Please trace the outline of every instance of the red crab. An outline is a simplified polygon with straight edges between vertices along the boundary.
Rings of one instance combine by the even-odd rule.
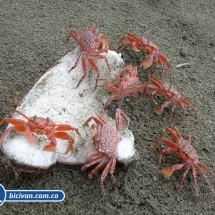
[[[4,119],[0,120],[0,125],[4,122],[6,122],[11,124],[14,126],[9,127],[2,136],[0,140],[0,145],[4,139],[12,130],[20,132],[25,132],[25,134],[30,144],[36,144],[35,139],[31,132],[33,132],[39,135],[46,135],[50,142],[48,145],[44,146],[43,150],[46,151],[54,152],[56,149],[57,141],[56,143],[56,138],[69,141],[69,145],[65,153],[65,154],[69,153],[69,151],[73,152],[73,147],[74,139],[68,134],[64,131],[74,130],[81,138],[81,135],[77,129],[65,124],[57,124],[49,119],[49,118],[45,119],[45,118],[35,116],[30,118],[26,116],[21,112],[17,110],[14,110],[13,113],[15,112],[19,114],[29,121],[26,122],[20,119],[6,118],[2,118]]]
[[[116,72],[114,73],[115,79],[116,77],[115,84],[110,81],[111,80],[103,79],[99,79],[107,81],[107,84],[101,85],[100,86],[108,85],[107,86],[108,88],[113,95],[108,99],[104,106],[104,109],[106,109],[109,103],[113,100],[117,100],[121,99],[120,103],[118,108],[121,108],[122,104],[123,101],[126,96],[133,94],[135,98],[135,100],[134,102],[136,103],[138,99],[138,90],[142,90],[143,94],[144,93],[145,87],[145,85],[139,85],[139,80],[137,76],[137,68],[135,65],[132,69],[132,66],[130,65],[122,69],[120,73]]]
[[[164,61],[167,65],[167,67],[168,71],[171,67],[171,65],[168,59],[162,54],[160,52],[156,44],[155,44],[150,40],[143,37],[141,38],[138,37],[133,34],[130,33],[125,36],[121,38],[118,42],[119,43],[123,43],[118,47],[117,52],[125,46],[128,46],[132,48],[133,51],[137,52],[141,52],[141,51],[147,54],[148,54],[148,58],[141,63],[140,66],[141,68],[142,66],[144,70],[145,69],[149,68],[152,64],[154,61],[155,63],[154,68],[154,72],[156,71],[156,67],[158,63],[161,67],[162,71],[162,79],[164,79],[164,68],[163,63]]]
[[[88,152],[86,160],[86,164],[83,166],[81,170],[83,171],[90,167],[94,165],[96,165],[94,169],[88,174],[89,179],[92,179],[95,174],[104,167],[103,173],[102,173],[100,181],[100,185],[103,194],[105,191],[103,182],[107,176],[108,173],[110,173],[110,176],[113,181],[115,181],[115,178],[113,174],[115,169],[116,163],[116,155],[115,155],[117,148],[119,140],[119,134],[118,130],[112,127],[101,115],[97,114],[97,117],[90,117],[84,124],[85,127],[92,119],[95,123],[91,125],[91,131],[92,139],[94,147]],[[117,125],[118,128],[119,128],[123,127],[121,125]]]
[[[96,84],[95,87],[97,87],[97,84],[100,74],[99,70],[95,62],[95,60],[97,60],[104,59],[107,65],[109,70],[110,70],[110,68],[108,62],[106,58],[103,54],[107,53],[109,49],[109,45],[105,35],[104,35],[98,31],[97,25],[93,25],[91,29],[86,28],[83,34],[83,35],[80,36],[76,30],[71,30],[67,38],[66,39],[65,44],[68,44],[71,38],[77,41],[80,47],[81,52],[78,57],[76,61],[74,66],[69,70],[69,72],[74,69],[77,65],[81,57],[82,65],[82,67],[84,75],[83,76],[78,83],[76,87],[77,88],[86,76],[87,72],[88,65],[94,70],[97,72]]]
[[[161,163],[161,159],[163,154],[175,154],[182,162],[182,164],[176,164],[169,167],[165,167],[161,170],[161,174],[166,178],[169,178],[174,172],[175,171],[180,169],[184,167],[185,166],[186,167],[184,172],[181,178],[178,188],[180,190],[186,176],[190,169],[192,172],[192,177],[196,193],[198,196],[198,189],[196,177],[196,170],[201,174],[212,191],[214,194],[215,192],[213,188],[205,174],[204,175],[203,169],[207,170],[215,179],[215,174],[207,167],[203,164],[199,162],[199,159],[197,154],[195,150],[191,144],[192,138],[194,135],[194,133],[189,133],[189,139],[185,140],[180,133],[177,127],[173,126],[172,128],[166,128],[163,133],[170,133],[171,137],[172,137],[173,141],[170,140],[166,138],[159,138],[155,143],[151,150],[153,150],[158,146],[160,142],[163,142],[169,146],[169,147],[160,151],[158,158],[159,164]]]
[[[154,85],[147,85],[147,88],[149,88],[154,91],[150,94],[150,96],[151,98],[156,105],[157,105],[157,103],[154,98],[153,96],[156,95],[160,95],[169,100],[169,101],[164,102],[162,105],[154,109],[154,112],[158,115],[160,115],[167,106],[171,103],[172,103],[172,105],[167,121],[171,118],[172,114],[176,104],[182,109],[182,118],[184,121],[184,114],[185,116],[184,110],[184,106],[182,105],[187,105],[192,108],[193,111],[197,114],[195,107],[195,103],[189,99],[181,96],[178,91],[174,88],[170,82],[163,82],[156,77],[155,76],[151,76],[147,81],[148,83],[152,83]]]

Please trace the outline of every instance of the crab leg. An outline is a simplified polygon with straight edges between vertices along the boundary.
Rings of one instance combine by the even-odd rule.
[[[82,76],[77,85],[76,88],[78,88],[78,87],[85,77],[87,73],[87,66],[86,61],[83,57],[82,60],[82,67],[84,75]],[[70,68],[70,71],[75,68],[77,65],[77,64],[73,67],[72,68],[71,70]],[[78,58],[76,62],[78,62],[79,59]],[[79,57],[80,59],[81,54]]]
[[[197,114],[197,111],[195,107],[194,108],[195,104],[195,103],[189,99],[185,98],[184,98],[180,101],[183,103],[187,105],[191,108],[192,108],[195,113]]]
[[[107,164],[107,161],[106,160],[102,161],[100,159],[100,163],[88,174],[88,178],[91,179],[92,179],[95,174]]]
[[[69,145],[65,153],[66,154],[68,154],[70,150],[73,154],[73,148],[74,140],[70,135],[65,132],[55,132],[55,134],[54,134],[56,138],[58,138],[64,140],[68,140],[69,141]]]
[[[150,95],[150,97],[155,104],[157,105],[159,104],[155,101],[154,96],[155,95],[159,95],[160,93],[160,91],[156,88],[158,87],[154,87],[154,90],[152,87],[154,86],[148,85],[147,87],[153,90],[153,91]]]
[[[81,56],[81,54],[80,54],[77,59],[74,66],[67,72],[71,72],[74,68],[76,68],[77,65]],[[77,88],[77,87],[76,86],[76,88]]]
[[[143,84],[138,86],[134,89],[137,90],[135,91],[142,90],[142,92],[143,98],[145,96],[146,86]],[[137,92],[134,92],[133,94],[135,98],[134,103],[136,104],[140,102],[141,100],[142,102],[142,98],[139,102],[138,100],[138,96],[139,96]]]
[[[99,72],[98,68],[94,61],[90,58],[88,58],[88,62],[91,68],[97,72],[98,74]],[[94,56],[93,60],[95,58]],[[102,58],[100,58],[100,59],[104,59]],[[99,58],[98,58],[98,59],[99,59]]]
[[[173,130],[173,128],[171,129],[172,128],[167,128],[164,130],[164,134],[168,132],[170,133],[174,141],[177,142],[178,137]]]
[[[180,190],[184,181],[184,180],[190,169],[190,165],[187,165],[185,170],[181,178],[178,188],[178,190]]]
[[[137,52],[141,52],[141,49],[138,49],[138,47],[136,43],[134,42],[126,42],[122,44],[117,48],[117,51],[121,50],[124,46],[129,46],[133,51]]]
[[[101,160],[102,156],[101,152],[100,154],[98,150],[98,149],[94,147],[95,148],[93,148],[87,153],[86,162],[87,164],[95,161],[96,160]]]
[[[99,120],[95,117],[91,117],[82,125],[84,126],[88,125],[88,123],[92,120],[94,120],[97,124],[101,124]]]
[[[114,158],[111,158],[109,162],[107,164],[105,168],[102,173],[100,180],[100,184],[102,192],[103,193],[105,193],[104,185],[103,182],[107,176],[107,174],[111,171],[109,170],[114,169],[114,166],[112,167],[114,160]],[[111,180],[112,178],[113,182],[115,178],[114,178],[112,174]]]
[[[194,136],[195,138],[195,134],[193,132],[189,132],[189,137],[188,141],[191,145],[192,139]]]
[[[69,125],[65,124],[57,124],[56,127],[56,129],[54,130],[59,131],[65,131],[74,130],[78,133],[77,134],[79,133],[78,130],[79,129],[74,128]]]
[[[180,103],[178,100],[177,105],[181,108],[182,112],[182,120],[184,121],[185,116],[185,112],[184,107],[181,101]]]
[[[196,191],[197,197],[198,195],[198,187],[196,177],[196,168],[193,166],[191,166],[192,173],[192,177],[195,191]]]
[[[171,147],[161,150],[158,156],[158,163],[160,164],[161,163],[161,159],[164,153],[165,154],[172,154],[176,153],[176,149],[174,148],[169,148]]]
[[[63,124],[58,124],[60,125],[56,125],[59,126],[54,130],[57,131],[70,131],[71,130],[76,132],[81,139],[82,137],[79,131],[77,130],[79,129],[74,128],[69,125]]]
[[[203,164],[201,163],[199,163],[199,167],[200,166],[206,170],[215,178],[215,174],[207,167]]]
[[[215,194],[215,192],[213,188],[213,187],[204,173],[200,166],[201,166],[207,170],[208,170],[215,178],[214,173],[211,172],[207,167],[202,164],[199,163],[199,166],[196,166],[196,167],[199,172],[204,178],[207,184],[210,188],[213,193]]]
[[[17,110],[13,110],[12,113],[13,114],[15,112],[22,116],[28,120],[30,119],[26,116],[26,115],[21,112]]]
[[[32,132],[29,126],[27,126],[26,122],[22,120],[19,119],[5,118],[4,119],[0,121],[0,124],[4,121],[13,125],[12,128],[12,130],[20,132],[25,132],[25,134],[28,140],[31,144],[36,144],[35,140],[32,134]],[[27,117],[23,114],[21,115],[25,117],[26,119]],[[19,113],[19,111],[17,111],[15,112]],[[8,133],[10,132],[5,131]]]
[[[120,43],[124,41],[122,40],[127,40],[131,42],[133,41],[137,43],[139,43],[140,39],[134,35],[130,33],[128,33],[128,35],[123,37],[120,39],[119,39],[117,43]]]
[[[118,77],[118,79],[124,75],[126,73],[130,75],[131,76],[135,77],[137,74],[137,68],[135,65],[132,70],[132,66],[130,65],[129,65],[128,66],[121,70],[120,74],[116,73],[114,73],[115,77]]]
[[[122,127],[123,124],[125,124],[125,120],[127,120],[129,123],[129,119],[128,117],[125,113],[124,111],[119,108],[116,110],[115,121],[116,119],[116,128],[118,132]]]
[[[89,161],[90,159],[89,163],[87,163],[80,169],[83,171],[92,166],[100,162],[103,156],[100,154],[98,156],[94,156],[92,162],[90,158]]]
[[[88,62],[91,68],[97,72],[96,83],[95,84],[95,88],[94,88],[95,90],[98,84],[98,82],[100,75],[100,73],[98,68],[92,59],[88,58]]]
[[[166,144],[170,147],[172,148],[176,148],[176,144],[172,141],[165,138],[159,138],[155,143],[152,148],[152,150],[156,150],[155,149],[159,144],[160,142],[164,142]]]
[[[25,131],[24,131],[27,138],[31,145],[32,144],[36,144],[36,142],[34,136],[33,136],[31,128],[28,126],[26,126]],[[16,129],[14,125],[14,131]],[[21,131],[20,129],[19,131]]]
[[[114,181],[116,180],[113,174],[115,170],[116,164],[116,159],[114,156],[112,163],[110,171],[110,176],[113,182]]]
[[[181,134],[176,126],[172,126],[172,130],[174,130],[178,136],[178,137],[183,138]]]
[[[175,101],[172,101],[172,107],[170,111],[169,115],[167,119],[167,123],[169,121],[173,113],[176,103]],[[184,109],[182,105],[182,111],[184,115]],[[164,108],[164,107],[163,106],[163,108]]]
[[[1,145],[3,141],[9,133],[13,130],[13,126],[11,126],[11,127],[7,129],[3,135],[1,136],[0,141],[0,145]]]
[[[132,34],[128,34],[128,35],[121,38],[117,43],[119,43],[124,42],[117,48],[117,52],[118,51],[124,47],[124,46],[128,46],[132,48],[134,51],[139,52],[141,51],[141,45],[142,47],[141,40],[139,38]],[[125,41],[129,41],[130,42],[125,42]],[[138,47],[139,44],[139,49]]]
[[[71,38],[72,38],[77,41],[79,39],[79,35],[77,31],[75,30],[71,30],[65,41],[65,45],[67,45],[69,42]]]
[[[170,70],[171,66],[170,62],[168,60],[163,54],[159,53],[159,58],[161,61],[162,63],[162,61],[166,63],[167,65],[167,69]]]
[[[22,120],[19,119],[5,118],[1,120],[0,121],[0,125],[4,122],[5,122],[9,123],[13,125],[25,127],[26,126],[26,122]]]
[[[99,50],[97,54],[92,54],[90,57],[90,58],[98,60],[103,59],[104,59],[109,70],[110,71],[111,71],[108,61],[106,57],[102,55],[96,55],[99,54],[103,54],[108,52],[108,49],[107,51],[101,50],[100,51]]]
[[[148,78],[147,83],[150,82],[154,85],[150,85],[152,88],[152,90],[159,89],[161,88],[162,84],[162,83],[156,76],[152,75]],[[155,87],[155,86],[158,88],[153,89],[154,86]]]

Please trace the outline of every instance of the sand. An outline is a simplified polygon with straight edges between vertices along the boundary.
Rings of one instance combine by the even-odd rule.
[[[64,42],[69,30],[76,29],[80,34],[87,27],[97,24],[99,28],[107,37],[110,44],[117,47],[117,40],[128,33],[149,38],[158,45],[160,50],[172,63],[171,73],[165,77],[172,83],[182,95],[191,99],[196,103],[198,116],[189,107],[185,108],[185,121],[182,120],[180,107],[176,108],[170,121],[166,121],[169,109],[165,110],[160,117],[153,113],[154,104],[148,97],[136,105],[133,102],[133,97],[126,98],[123,108],[131,120],[129,128],[134,134],[136,141],[136,147],[140,154],[140,160],[127,166],[116,168],[115,176],[117,180],[114,185],[109,176],[105,181],[106,195],[102,196],[99,184],[100,172],[90,181],[87,177],[88,170],[83,172],[70,169],[55,169],[46,174],[37,175],[28,173],[21,173],[17,182],[12,175],[5,168],[1,166],[0,177],[0,183],[7,189],[59,189],[65,191],[65,198],[63,202],[57,203],[5,203],[1,208],[1,214],[134,214],[215,214],[214,196],[201,176],[197,173],[197,179],[200,191],[197,198],[192,182],[191,174],[189,173],[180,192],[176,190],[183,170],[177,171],[168,180],[162,177],[159,172],[163,166],[167,166],[181,162],[172,155],[164,155],[161,166],[157,162],[157,156],[162,147],[160,146],[152,153],[151,148],[156,139],[163,136],[163,129],[174,125],[178,127],[184,137],[187,138],[190,131],[196,134],[193,144],[199,156],[199,160],[215,172],[214,158],[215,152],[214,118],[215,114],[215,80],[214,76],[215,56],[215,30],[214,26],[215,14],[215,4],[212,0],[198,1],[191,0],[167,1],[162,0],[132,1],[81,1],[22,1],[17,2],[13,1],[1,1],[0,6],[1,21],[0,38],[1,55],[0,62],[0,118],[7,116],[17,103],[27,92],[38,77],[43,73],[44,69],[65,54],[70,49],[65,49]],[[121,50],[123,58],[126,64],[139,65],[145,56],[141,53],[134,53],[129,47]],[[153,67],[145,71],[139,69],[140,82],[143,82],[153,70]],[[113,116],[118,103],[113,101],[108,110],[109,115]],[[184,68],[176,69],[176,64],[191,63]],[[68,47],[73,48],[77,44],[72,41]],[[209,176],[211,182],[215,187],[215,179]],[[155,98],[161,104],[163,99]],[[160,74],[160,67],[155,74]],[[3,125],[1,131],[5,130]]]

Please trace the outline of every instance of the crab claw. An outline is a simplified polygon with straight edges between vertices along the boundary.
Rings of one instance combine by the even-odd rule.
[[[56,148],[56,145],[52,144],[49,144],[45,146],[44,145],[43,150],[46,151],[51,152],[55,152]]]
[[[174,172],[175,171],[180,169],[185,165],[183,164],[175,164],[177,165],[173,165],[170,167],[164,167],[160,172],[163,176],[165,178],[169,178]]]
[[[143,69],[148,69],[152,64],[152,60],[151,59],[147,59],[145,60],[141,63],[139,67],[141,67],[139,68],[143,67]]]
[[[164,108],[168,107],[168,106],[171,102],[172,101],[168,101],[166,102],[160,106],[155,108],[154,109],[154,113],[158,114],[156,115],[161,115],[162,111],[163,113]],[[173,105],[171,112],[170,113],[170,117],[173,111],[174,106]]]
[[[162,115],[160,114],[162,113],[164,109],[163,106],[159,106],[159,107],[154,108],[154,113],[158,115]]]
[[[44,146],[43,149],[45,151],[51,152],[55,152],[56,151],[57,141],[56,143],[56,138],[52,138],[50,143]]]

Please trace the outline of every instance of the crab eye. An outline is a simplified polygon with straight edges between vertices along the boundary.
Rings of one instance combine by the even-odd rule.
[[[46,124],[49,124],[51,120],[49,119],[51,118],[47,117],[46,122]]]
[[[172,84],[170,84],[169,87],[168,91],[169,89],[171,92],[172,87]]]
[[[94,137],[96,141],[99,141],[100,139],[100,135],[99,134],[95,134]]]
[[[37,119],[37,118],[36,114],[33,118],[33,122],[36,123]]]

